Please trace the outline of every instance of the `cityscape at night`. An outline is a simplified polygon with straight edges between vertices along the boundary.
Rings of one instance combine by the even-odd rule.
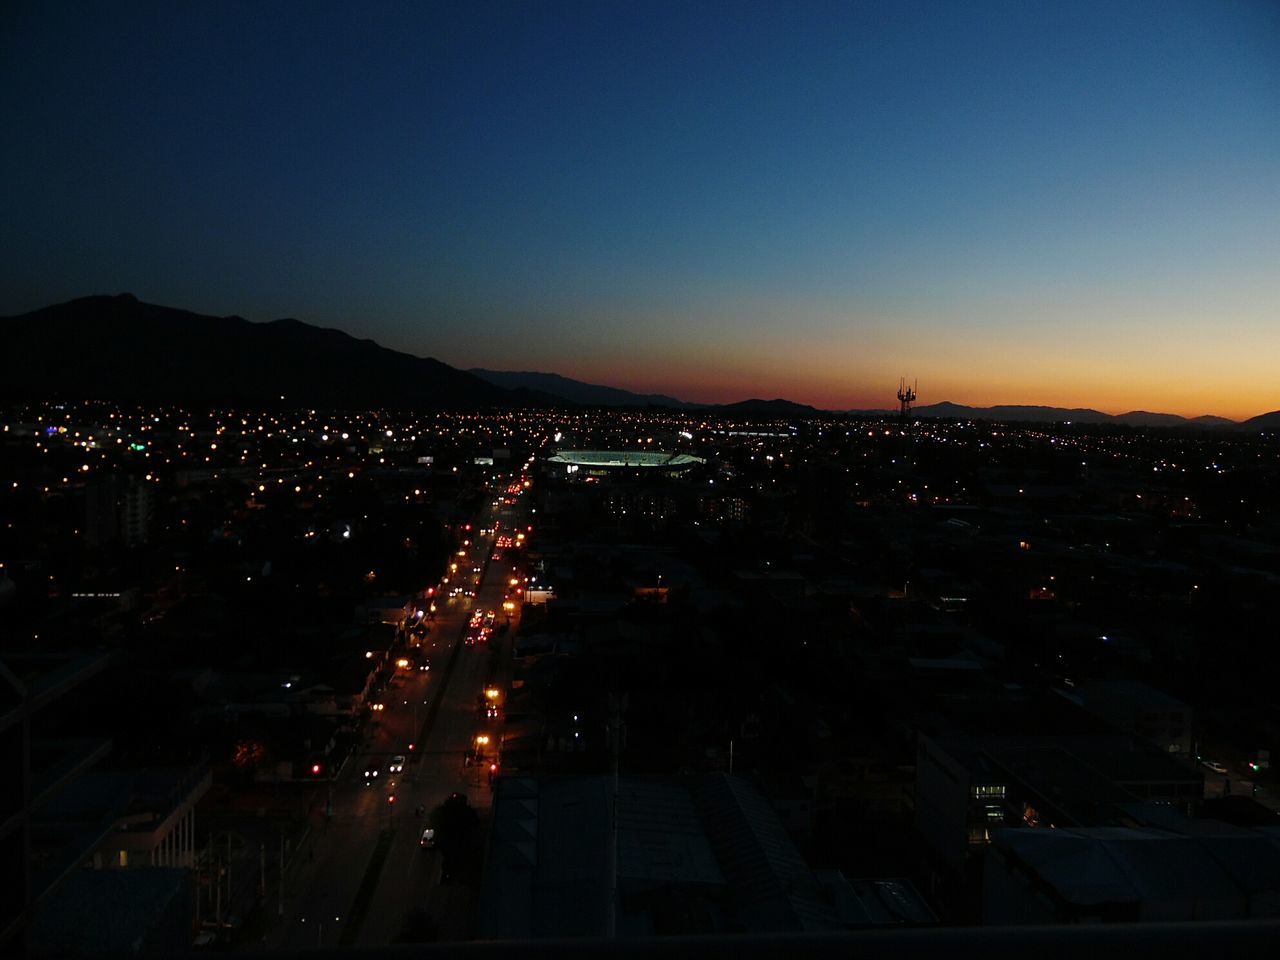
[[[1270,3],[547,3],[16,6],[0,15],[0,103],[7,121],[0,316],[0,954],[51,958],[145,954],[862,957],[1270,957],[1280,946],[1280,509],[1280,8]]]

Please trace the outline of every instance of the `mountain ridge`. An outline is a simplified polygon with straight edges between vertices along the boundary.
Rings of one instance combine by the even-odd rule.
[[[508,389],[523,387],[558,396],[575,403],[586,405],[613,406],[665,406],[687,409],[699,408],[706,405],[689,403],[663,394],[642,394],[619,388],[577,380],[554,373],[530,371],[497,371],[477,367],[468,369],[468,372],[495,385]]]
[[[728,404],[701,404],[662,394],[641,394],[614,387],[584,382],[555,373],[527,371],[499,371],[473,367],[470,372],[503,386],[521,385],[555,394],[575,403],[603,406],[664,406],[678,409],[779,416],[836,413],[859,416],[898,416],[897,409],[858,409],[828,411],[780,398],[772,400],[751,399]],[[1002,420],[1014,422],[1046,422],[1105,423],[1136,426],[1205,428],[1231,428],[1243,426],[1238,421],[1210,415],[1188,418],[1181,415],[1139,410],[1110,414],[1091,408],[1067,408],[1045,405],[1006,404],[978,407],[946,401],[916,406],[913,411],[916,417]]]
[[[398,406],[435,408],[501,406],[653,406],[741,415],[783,417],[820,415],[897,416],[897,409],[828,411],[781,398],[745,400],[727,404],[699,404],[662,394],[643,394],[548,373],[527,371],[461,370],[436,359],[396,351],[337,328],[316,326],[291,317],[256,323],[237,315],[218,317],[140,301],[135,295],[127,293],[84,297],[0,319],[0,330],[6,349],[0,352],[0,395],[88,399],[287,401],[334,407]],[[1264,430],[1280,428],[1280,409],[1239,422],[1208,415],[1191,418],[1139,409],[1114,416],[1094,409],[1012,404],[977,407],[944,401],[915,407],[914,417],[1043,422],[1107,423],[1151,427]]]
[[[89,296],[0,319],[6,349],[0,356],[0,391],[9,396],[37,395],[73,399],[196,401],[298,402],[330,407],[474,407],[504,405],[527,406],[540,400],[528,391],[511,392],[495,386],[430,357],[414,357],[350,335],[339,329],[311,325],[290,317],[257,324],[238,316],[219,317],[143,302],[131,294]]]
[[[1119,414],[1110,414],[1091,408],[1066,408],[1042,405],[1004,404],[985,407],[970,406],[943,400],[937,403],[917,406],[911,411],[914,417],[944,419],[980,419],[1009,422],[1039,422],[1113,424],[1132,426],[1205,428],[1242,428],[1245,423],[1211,415],[1187,418],[1180,415],[1137,410]],[[846,410],[850,415],[873,416],[897,416],[899,411],[891,409],[863,410]]]

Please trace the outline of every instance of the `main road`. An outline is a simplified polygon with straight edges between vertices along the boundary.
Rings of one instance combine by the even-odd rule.
[[[441,885],[439,856],[419,843],[427,819],[414,813],[420,807],[428,813],[453,792],[462,792],[485,821],[490,803],[488,764],[466,762],[479,734],[487,732],[486,720],[477,708],[498,655],[492,644],[506,648],[516,624],[486,642],[466,643],[473,613],[494,610],[499,624],[507,620],[502,603],[512,569],[509,560],[491,561],[495,540],[476,531],[464,569],[482,566],[475,598],[437,599],[438,612],[425,652],[431,657],[431,671],[400,670],[383,694],[384,707],[365,731],[365,740],[331,785],[330,815],[315,834],[279,905],[279,914],[265,945],[274,948],[310,948],[343,944],[378,945],[396,940],[414,909],[426,909],[440,926],[441,940],[468,937],[473,891],[461,886]],[[497,502],[485,506],[477,527],[492,530],[495,520],[508,530],[517,507],[503,506],[501,493]],[[387,765],[396,754],[408,758],[403,772],[391,775]],[[368,784],[363,772],[374,766],[381,772]]]

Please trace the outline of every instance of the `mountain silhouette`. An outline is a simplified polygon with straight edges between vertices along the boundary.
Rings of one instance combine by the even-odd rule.
[[[758,416],[776,418],[813,416],[825,412],[811,406],[783,399],[751,399],[725,404],[697,404],[660,394],[643,394],[612,387],[579,381],[554,373],[499,371],[473,368],[470,372],[494,384],[509,388],[522,387],[563,398],[573,403],[588,406],[623,406],[642,407],[653,406],[689,410],[704,410],[731,416]]]
[[[779,398],[768,400],[754,398],[734,403],[718,405],[711,409],[723,414],[772,417],[777,418],[813,416],[827,411],[821,411],[814,407]]]
[[[1254,430],[1273,430],[1280,429],[1280,410],[1260,414],[1245,421],[1240,425],[1244,428]]]
[[[543,399],[526,391],[508,391],[431,358],[422,358],[388,349],[337,330],[317,327],[292,319],[256,324],[237,316],[215,317],[142,302],[128,293],[115,296],[90,296],[0,320],[0,335],[6,348],[0,353],[0,393],[10,397],[188,402],[242,402],[311,405],[334,408],[458,408],[529,405]]]
[[[977,407],[944,401],[912,407],[912,416],[917,418],[990,420],[1009,422],[1115,424],[1152,427],[1188,427],[1211,428],[1240,426],[1236,422],[1226,418],[1206,415],[1194,418],[1186,418],[1179,415],[1141,411],[1112,415],[1090,408],[1066,408],[1038,405],[998,405],[987,407]],[[897,415],[897,411],[890,409],[848,411],[853,415],[885,417]]]
[[[661,394],[642,394],[547,373],[456,369],[437,360],[395,351],[335,329],[317,327],[291,318],[256,324],[237,316],[215,317],[143,302],[128,293],[112,296],[89,296],[0,320],[0,398],[131,400],[141,402],[238,402],[348,408],[449,409],[580,405],[595,406],[657,406],[751,416],[805,417],[828,412],[784,399],[752,399],[730,404],[694,404]],[[970,406],[946,401],[914,407],[914,417],[1036,422],[1111,423],[1150,427],[1280,429],[1280,410],[1238,423],[1218,416],[1185,417],[1139,410],[1113,416],[1094,409],[1027,405]],[[897,409],[843,411],[854,416],[897,416]]]
[[[589,406],[657,406],[677,408],[696,408],[703,405],[693,404],[666,395],[637,393],[623,389],[580,381],[553,373],[525,371],[500,371],[472,368],[468,372],[492,384],[508,389],[524,388],[560,397],[574,403]]]

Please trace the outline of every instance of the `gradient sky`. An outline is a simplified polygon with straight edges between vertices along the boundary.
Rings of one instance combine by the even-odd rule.
[[[1244,417],[1280,407],[1280,4],[1272,2],[930,3],[407,3],[9,3],[0,10],[0,313],[11,314],[85,294],[129,291],[148,301],[262,321],[291,315],[464,367],[534,369],[707,402],[776,395],[831,408],[891,406],[899,375],[919,378],[921,402],[1040,403]]]

